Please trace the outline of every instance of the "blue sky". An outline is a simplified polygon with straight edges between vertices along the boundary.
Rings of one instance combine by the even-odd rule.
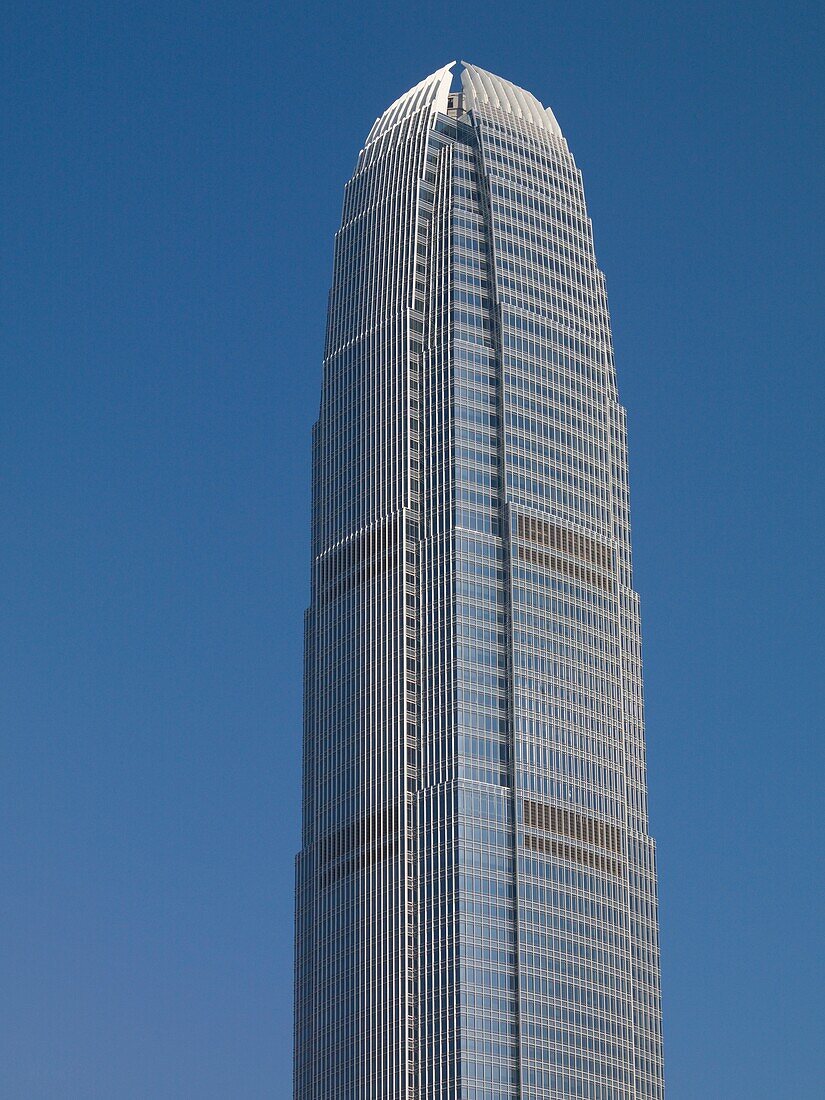
[[[822,961],[823,589],[823,15],[821,5],[764,3],[349,4],[36,2],[8,6],[4,17],[0,244],[4,271],[0,341],[0,521],[3,537],[0,985],[0,1093],[6,1100],[289,1097],[291,1042],[292,861],[299,837],[301,622],[308,589],[309,430],[317,407],[326,295],[342,188],[373,119],[397,95],[449,60],[462,57],[515,81],[552,106],[584,174],[600,262],[607,275],[622,396],[629,411],[636,578],[643,602],[652,820],[660,851],[668,1100],[796,1100],[821,1092]]]

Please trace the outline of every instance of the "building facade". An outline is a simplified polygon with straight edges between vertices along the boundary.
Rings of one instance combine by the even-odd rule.
[[[303,833],[297,864],[295,1100],[661,1100],[663,1083],[655,854],[648,828],[638,599],[632,585],[625,414],[618,400],[604,279],[596,263],[581,178],[554,116],[529,93],[472,65],[461,66],[461,92],[451,92],[452,65],[430,76],[394,103],[374,124],[346,189],[329,302],[321,406],[313,437],[312,590],[306,625]]]

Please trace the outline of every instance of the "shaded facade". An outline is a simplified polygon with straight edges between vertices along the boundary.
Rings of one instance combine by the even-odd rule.
[[[452,65],[432,75],[393,104],[374,124],[346,189],[329,302],[321,407],[313,438],[312,592],[306,627],[303,834],[297,865],[295,1100],[652,1100],[663,1096],[655,855],[648,829],[638,600],[632,586],[624,410],[618,401],[604,280],[596,264],[581,178],[555,119],[530,93],[465,63],[459,92],[451,92]]]

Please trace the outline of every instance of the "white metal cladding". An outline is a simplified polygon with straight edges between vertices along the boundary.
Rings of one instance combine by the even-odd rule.
[[[558,138],[562,137],[561,131],[551,110],[542,106],[540,102],[530,93],[502,79],[475,66],[462,62],[463,67],[461,77],[465,98],[466,109],[470,111],[485,107],[492,107],[513,115],[517,120],[528,122],[548,131]]]
[[[435,113],[445,113],[447,108],[447,99],[452,77],[451,72],[453,63],[431,75],[396,100],[376,121],[367,139],[367,144],[375,140],[403,119],[425,108]]]
[[[596,264],[581,178],[552,114],[528,93],[474,66],[463,66],[463,99],[451,97],[449,65],[394,102],[374,125],[346,190],[330,297],[321,407],[313,435],[313,592],[307,616],[303,842],[297,868],[295,1100],[662,1100],[663,1086],[654,844],[648,833],[638,598],[632,589],[625,414],[618,402],[604,280]]]

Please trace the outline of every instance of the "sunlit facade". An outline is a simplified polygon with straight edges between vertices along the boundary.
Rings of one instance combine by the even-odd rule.
[[[295,1100],[661,1100],[663,1090],[655,854],[648,828],[638,599],[632,586],[624,408],[618,402],[604,279],[596,263],[580,175],[554,117],[531,94],[465,63],[459,92],[451,92],[452,65],[432,75],[393,104],[374,124],[345,192],[329,305],[321,405],[313,442],[312,596],[306,619],[303,846],[297,862]]]

